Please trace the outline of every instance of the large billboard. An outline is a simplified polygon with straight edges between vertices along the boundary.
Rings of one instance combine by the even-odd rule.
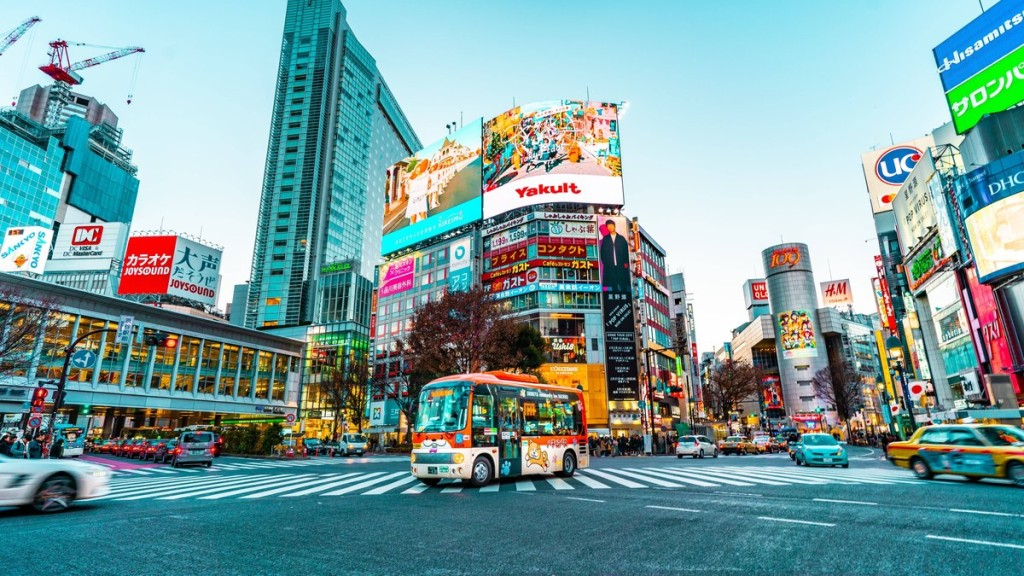
[[[848,279],[832,280],[820,283],[822,298],[822,302],[824,306],[830,306],[853,305],[853,299],[852,290],[849,278]]]
[[[817,343],[812,320],[808,311],[804,310],[791,310],[777,314],[779,334],[784,359],[811,358],[818,356]]]
[[[483,217],[489,218],[508,211],[527,206],[559,202],[590,204],[623,205],[623,197],[617,104],[560,99],[518,106],[486,122],[483,127]]]
[[[765,279],[750,279],[746,281],[743,288],[745,304],[746,308],[749,309],[755,306],[768,306],[769,304],[767,283]]]
[[[921,240],[928,236],[931,229],[937,226],[935,209],[932,203],[928,183],[935,173],[935,169],[931,154],[926,151],[912,173],[905,181],[892,203],[893,214],[897,224],[897,231],[904,254],[912,252]]]
[[[141,294],[173,295],[209,305],[215,305],[220,282],[221,250],[176,235],[160,235],[156,236],[134,236],[129,238],[123,261],[118,295]]]
[[[1024,152],[1019,152],[967,173],[965,180],[966,185],[959,194],[969,241],[981,282],[987,283],[1024,270],[1024,192]]]
[[[405,292],[413,288],[416,260],[416,256],[410,256],[402,259],[384,264],[380,268],[379,277],[378,298],[384,298]]]
[[[640,400],[640,393],[634,312],[630,255],[631,250],[627,236],[630,232],[628,222],[623,216],[601,217],[599,224],[599,264],[601,281],[606,363],[609,400]]]
[[[53,253],[46,272],[84,271],[109,271],[113,262],[122,258],[126,246],[128,234],[128,225],[121,223],[99,223],[66,223],[61,226],[55,239]]]
[[[862,154],[862,166],[873,215],[892,210],[892,203],[903,184],[927,150],[935,145],[932,135],[922,137]]]
[[[1024,70],[1017,68],[1024,60],[1024,7],[1019,1],[1005,0],[992,6],[933,50],[936,65],[957,132],[961,134],[975,125],[984,115],[1005,110],[1024,100]]]
[[[390,167],[387,172],[385,191],[385,207],[382,244],[382,254],[388,254],[479,220],[481,216],[481,135],[482,119],[477,119],[451,134]]]
[[[34,227],[16,227],[8,228],[0,248],[0,271],[7,272],[28,272],[42,275],[47,264],[52,233],[49,228],[32,226]]]

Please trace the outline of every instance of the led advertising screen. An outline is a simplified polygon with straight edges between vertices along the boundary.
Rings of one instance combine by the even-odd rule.
[[[976,125],[983,115],[1005,110],[1024,100],[1024,71],[1017,68],[1024,60],[1024,8],[1019,1],[1005,0],[992,6],[933,50],[936,65],[957,133],[961,134]]]
[[[557,202],[572,202],[590,204],[623,205],[623,198],[617,105],[608,103],[561,100],[533,103],[516,107],[485,123],[483,127],[483,217],[488,218],[520,207]]]
[[[818,357],[817,344],[812,320],[808,311],[804,310],[793,310],[777,314],[778,322],[779,337],[785,359],[809,358]]]
[[[385,188],[385,207],[382,246],[382,254],[388,254],[479,220],[481,216],[481,133],[482,119],[477,119],[451,134],[390,167],[387,172]]]
[[[970,243],[981,281],[987,282],[1024,269],[1024,194],[1019,193],[985,207],[965,219]]]
[[[873,214],[892,211],[892,203],[900,189],[926,151],[935,145],[933,137],[929,135],[924,137],[870,151],[862,154],[862,167]]]
[[[378,289],[378,294],[379,298],[386,298],[393,295],[405,292],[413,288],[416,260],[416,256],[411,256],[396,261],[390,262],[381,266],[379,275],[380,281]]]
[[[630,246],[626,235],[630,233],[628,222],[623,216],[601,217],[599,221],[599,264],[602,293],[602,305],[604,328],[609,400],[638,400],[640,393],[631,271],[630,264]]]

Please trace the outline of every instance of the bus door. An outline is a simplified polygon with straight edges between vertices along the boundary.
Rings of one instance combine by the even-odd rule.
[[[500,460],[499,464],[498,477],[519,476],[522,472],[521,447],[520,447],[522,424],[518,397],[515,389],[503,389],[498,397],[499,435],[499,454]]]

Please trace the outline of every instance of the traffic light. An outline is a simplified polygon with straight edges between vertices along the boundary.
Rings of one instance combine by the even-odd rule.
[[[144,343],[148,346],[160,346],[169,349],[176,349],[178,342],[178,338],[177,336],[164,333],[152,333],[154,334],[149,334],[144,337]]]
[[[815,412],[819,414],[823,413],[823,409],[820,405],[815,408]]]
[[[89,405],[84,405],[81,410],[81,415],[90,415],[91,413],[91,406]]]
[[[62,405],[64,400],[66,396],[66,391],[59,390],[54,393],[52,400],[51,398],[51,403],[58,407]]]
[[[32,408],[38,408],[38,410],[34,410],[34,412],[41,412],[45,404],[45,401],[48,395],[48,390],[42,386],[38,386],[33,392],[31,402]]]

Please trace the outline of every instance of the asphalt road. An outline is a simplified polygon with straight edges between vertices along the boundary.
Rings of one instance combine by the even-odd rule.
[[[879,452],[853,448],[850,469],[796,467],[783,455],[691,459],[622,457],[595,459],[591,468],[568,480],[545,477],[503,482],[481,490],[450,483],[428,489],[409,478],[407,460],[399,457],[338,458],[288,462],[219,458],[212,469],[176,470],[154,466],[117,470],[109,498],[77,504],[68,513],[39,517],[16,510],[0,510],[0,523],[14,543],[0,564],[2,574],[83,573],[91,576],[129,574],[206,574],[231,575],[360,574],[753,574],[1018,575],[1024,556],[1024,491],[1001,482],[969,483],[955,478],[921,481],[879,459]],[[116,469],[136,464],[105,458]]]

